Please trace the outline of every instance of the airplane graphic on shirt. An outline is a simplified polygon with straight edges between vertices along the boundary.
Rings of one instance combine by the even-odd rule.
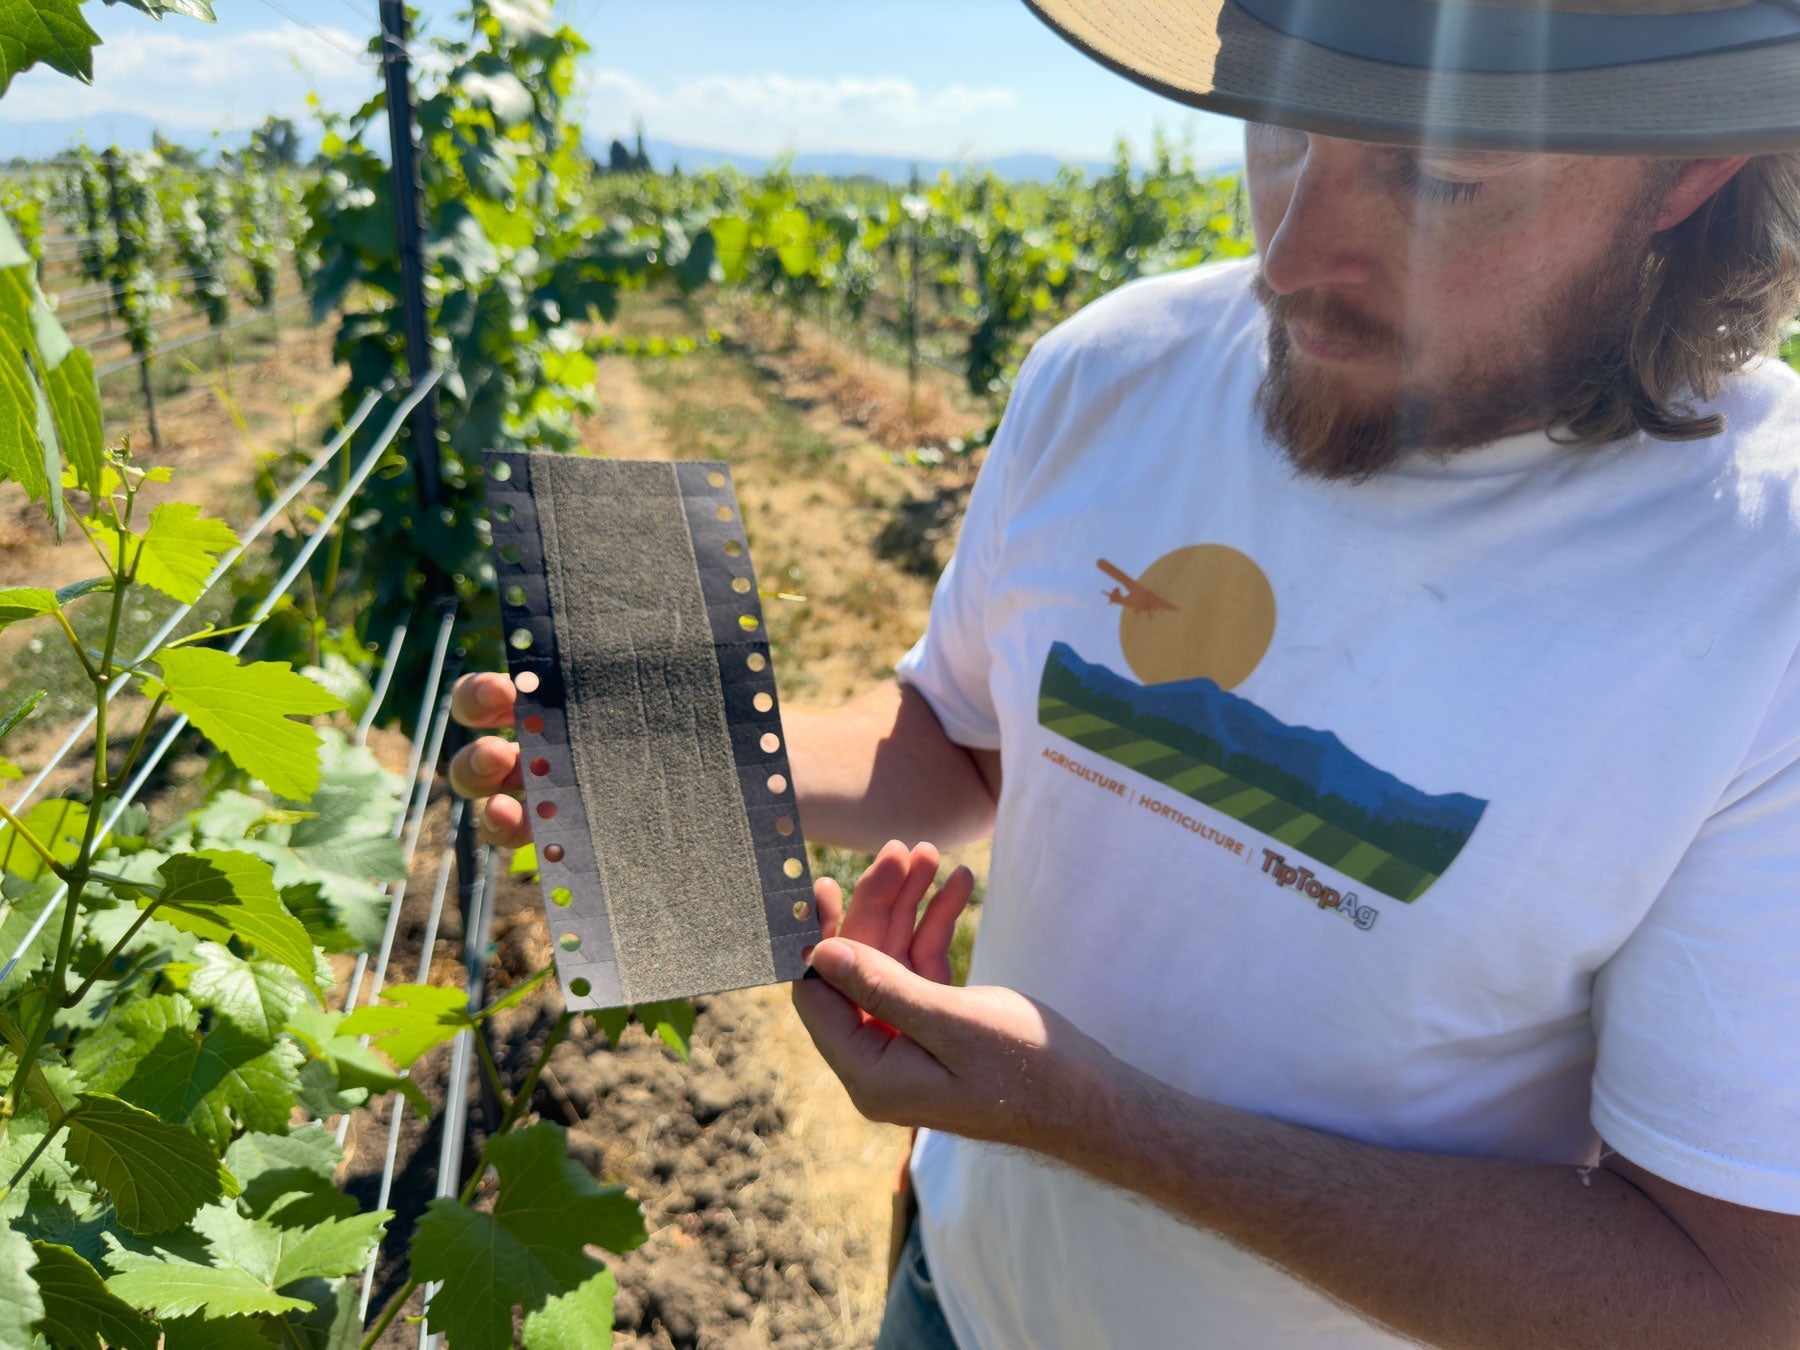
[[[1109,602],[1124,609],[1141,613],[1178,612],[1178,606],[1157,594],[1114,564],[1103,558],[1096,563],[1099,570],[1118,583],[1106,596]]]

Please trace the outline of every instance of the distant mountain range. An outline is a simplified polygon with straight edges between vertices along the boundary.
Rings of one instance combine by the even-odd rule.
[[[1441,873],[1471,835],[1486,809],[1487,802],[1463,793],[1427,794],[1361,758],[1331,732],[1288,724],[1206,678],[1146,686],[1084,659],[1066,643],[1055,643],[1045,666],[1042,692],[1229,774],[1431,873]]]
[[[81,141],[97,150],[113,144],[124,150],[148,150],[157,131],[173,142],[205,152],[211,137],[159,125],[154,119],[121,113],[79,118],[9,122],[0,116],[0,160],[54,158]],[[900,156],[843,152],[794,154],[790,161],[796,174],[840,177],[861,176],[897,184],[907,183],[915,166],[927,182],[946,170],[955,173],[973,164],[989,168],[1005,180],[1048,181],[1068,162],[1094,177],[1110,171],[1110,163],[1098,161],[1066,161],[1050,154],[1014,154],[983,160],[910,159]],[[700,147],[648,138],[644,146],[654,168],[666,172],[678,165],[683,171],[698,172],[730,165],[748,175],[758,175],[776,162],[776,157]],[[315,126],[297,118],[303,157],[312,157],[321,142]],[[586,148],[600,163],[606,163],[610,139],[590,137]],[[249,128],[224,134],[222,144],[231,149],[248,142]],[[1219,173],[1237,168],[1236,164],[1218,166]]]
[[[1110,163],[1088,160],[1066,161],[1049,154],[1022,153],[986,159],[955,160],[929,159],[914,160],[901,156],[849,152],[793,154],[790,162],[796,174],[835,177],[864,177],[895,184],[908,183],[915,168],[924,181],[933,181],[943,172],[957,173],[973,164],[990,169],[1001,178],[1016,181],[1051,181],[1065,164],[1073,164],[1092,178],[1111,171]],[[703,148],[646,138],[645,149],[655,169],[666,172],[678,165],[684,172],[709,170],[729,165],[748,175],[759,175],[777,162],[777,157]],[[604,163],[609,142],[590,142],[590,152]]]

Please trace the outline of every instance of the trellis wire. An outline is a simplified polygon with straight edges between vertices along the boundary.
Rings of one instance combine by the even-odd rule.
[[[446,847],[441,859],[419,957],[416,983],[428,983],[432,957],[454,857],[453,850]],[[376,1206],[379,1211],[387,1208],[398,1154],[399,1135],[405,1108],[405,1094],[394,1093],[392,1099],[387,1146]],[[374,1284],[374,1271],[379,1255],[379,1250],[371,1256],[365,1271],[360,1300],[359,1318],[366,1319]],[[467,800],[459,796],[453,801],[450,818],[450,832],[452,839],[460,827],[467,805]]]
[[[441,625],[415,734],[408,781],[409,807],[395,823],[396,836],[405,820],[403,853],[409,874],[428,803],[436,766],[449,721],[450,695],[439,696],[445,656],[454,622],[454,612],[446,612]],[[391,885],[390,905],[376,959],[370,1002],[374,1002],[383,984],[397,930],[408,879],[404,877]],[[366,952],[358,959],[348,986],[344,1007],[347,1013],[355,1008],[368,962]],[[435,700],[437,706],[428,726],[424,715]]]
[[[435,1196],[444,1200],[456,1197],[461,1187],[460,1167],[466,1141],[472,1036],[484,1033],[463,1029],[454,1039],[441,1120],[441,1135]],[[481,883],[474,912],[467,917],[464,946],[466,1006],[473,1011],[484,1002],[487,939],[492,921],[498,874],[493,846],[484,846],[481,858]],[[420,1350],[434,1350],[441,1338],[428,1331],[429,1305],[442,1285],[436,1281],[425,1284],[423,1305],[427,1315],[420,1322]],[[386,1163],[390,1173],[395,1161],[391,1152]]]
[[[324,514],[319,526],[302,546],[292,563],[254,612],[249,623],[226,650],[234,656],[240,653],[328,536],[350,502],[379,463],[414,407],[435,387],[443,372],[433,369],[403,400],[353,475]],[[104,841],[189,722],[187,715],[181,715],[173,722],[114,805],[95,837],[95,847]],[[4,983],[66,897],[69,889],[65,882],[53,895],[0,972],[0,984]]]
[[[209,328],[167,344],[162,345],[146,355],[123,358],[98,368],[95,373],[98,378],[140,365],[147,361],[200,341],[228,333],[257,320],[271,317],[308,301],[309,297],[298,295],[266,310],[260,310],[218,328]]]
[[[409,627],[408,619],[403,618],[395,627],[380,667],[380,672],[363,715],[359,720],[353,743],[359,746],[365,745],[379,709],[383,703],[391,683],[398,656],[405,643]]]
[[[222,555],[203,583],[199,598],[203,598],[286,507],[328,464],[358,430],[380,399],[382,390],[370,390],[342,428],[252,524],[239,543]],[[97,719],[97,710],[89,710],[61,745],[25,787],[10,808],[15,815],[21,814],[32,796]],[[141,649],[131,665],[147,659],[198,605],[199,600],[179,606]],[[104,696],[108,705],[129,681],[129,675],[121,675],[109,686]],[[8,827],[1,821],[0,834]]]

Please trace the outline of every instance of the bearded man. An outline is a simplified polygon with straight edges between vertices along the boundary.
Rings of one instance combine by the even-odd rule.
[[[1043,19],[1114,69],[1190,104],[1244,117],[1256,258],[1132,284],[1040,340],[1022,371],[922,637],[891,684],[837,711],[787,715],[791,759],[810,837],[870,848],[892,834],[956,845],[994,832],[992,874],[969,988],[950,986],[944,952],[965,876],[924,902],[937,854],[887,845],[843,918],[829,882],[818,893],[828,932],[794,998],[819,1047],[866,1114],[924,1129],[911,1165],[920,1214],[889,1300],[883,1350],[944,1347],[1785,1347],[1800,1344],[1800,460],[1800,379],[1771,359],[1800,291],[1800,11],[1772,0],[1031,0]],[[477,796],[517,785],[509,746],[483,740],[458,760],[457,784]],[[458,690],[459,716],[485,726],[510,717],[506,681],[481,675]],[[490,839],[524,838],[518,803],[496,795],[484,813]]]

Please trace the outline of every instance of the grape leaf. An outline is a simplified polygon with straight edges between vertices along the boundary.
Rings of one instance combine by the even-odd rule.
[[[38,286],[35,266],[4,218],[0,216],[0,478],[18,482],[31,500],[44,500],[59,543],[67,525],[62,484],[63,467],[56,402],[46,382],[69,360],[70,344]],[[42,4],[74,14],[73,0],[0,0],[0,89],[9,80],[20,34],[15,25],[30,25]],[[98,417],[98,389],[90,379],[84,387],[71,377],[59,391],[69,398],[86,401],[96,425]],[[76,433],[89,424],[85,415]]]
[[[0,1202],[0,1224],[8,1224],[34,1238],[47,1236],[38,1220],[59,1208],[67,1217],[90,1208],[93,1197],[92,1190],[73,1175],[64,1153],[63,1141],[59,1135],[36,1158],[29,1171]],[[13,1178],[52,1127],[48,1118],[39,1107],[28,1103],[11,1122],[4,1138],[0,1138],[0,1180]]]
[[[95,367],[90,352],[74,346],[58,361],[51,362],[48,350],[44,354],[49,368],[43,372],[45,390],[60,440],[60,448],[78,486],[88,490],[97,484],[104,465],[104,440]],[[57,599],[63,603],[102,586],[110,591],[111,577],[59,589]]]
[[[33,1243],[38,1262],[32,1272],[42,1296],[44,1315],[37,1328],[58,1350],[101,1350],[104,1345],[123,1350],[157,1350],[161,1334],[157,1326],[107,1290],[96,1270],[68,1247],[41,1242]]]
[[[29,587],[8,587],[0,590],[0,629],[13,623],[38,617],[55,612],[57,605],[54,593],[45,589]]]
[[[166,688],[170,703],[243,769],[282,797],[300,801],[309,798],[320,783],[319,735],[313,727],[292,718],[341,710],[343,701],[297,673],[285,662],[241,663],[228,653],[202,648],[163,649],[155,658],[162,670],[162,681],[146,680],[146,689],[152,696]]]
[[[118,1272],[107,1281],[107,1289],[135,1307],[145,1309],[161,1317],[176,1317],[203,1312],[209,1318],[306,1311],[310,1305],[301,1300],[276,1294],[247,1272],[234,1266],[215,1266],[180,1260],[146,1257],[118,1250],[108,1261]]]
[[[203,850],[167,858],[157,871],[164,884],[157,902],[157,917],[176,928],[222,944],[237,936],[266,957],[288,968],[310,985],[317,972],[312,945],[303,925],[281,903],[269,864],[248,853],[224,850]],[[146,907],[153,902],[141,898],[139,904]]]
[[[283,904],[302,924],[314,945],[327,953],[341,953],[362,950],[366,944],[340,920],[338,907],[326,896],[323,884],[314,881],[283,886],[280,893]],[[363,915],[352,915],[352,922],[362,923]]]
[[[337,1033],[347,1036],[369,1035],[397,1068],[407,1069],[429,1050],[453,1038],[457,1033],[476,1024],[467,1011],[467,996],[462,991],[423,985],[400,985],[382,991],[383,1004],[358,1009],[342,1018]]]
[[[203,1205],[236,1188],[234,1180],[222,1170],[213,1151],[189,1131],[114,1097],[84,1092],[68,1126],[64,1151],[75,1169],[109,1194],[122,1226],[133,1233],[160,1233],[184,1224]]]
[[[272,1044],[281,1033],[294,1012],[309,999],[309,988],[284,966],[268,960],[246,960],[219,944],[205,941],[196,948],[197,965],[188,976],[187,992],[196,1003],[209,1008],[248,1036]]]
[[[79,0],[0,0],[0,94],[4,94],[12,77],[40,61],[87,84],[92,82],[91,48],[100,42],[98,34],[86,23],[79,10]]]
[[[311,1100],[303,1103],[317,1116],[341,1113],[363,1104],[371,1093],[380,1095],[399,1090],[422,1118],[429,1118],[432,1108],[422,1092],[406,1075],[395,1072],[355,1036],[341,1033],[341,1017],[308,1007],[297,1011],[288,1030],[306,1049],[311,1057],[302,1072],[302,1083]]]
[[[13,899],[0,914],[0,959],[9,959],[61,887],[60,879],[46,872],[22,894]],[[36,969],[40,964],[53,960],[58,943],[58,924],[47,922],[32,942],[20,955],[20,971],[25,972]],[[4,855],[7,836],[0,834],[0,855]]]
[[[276,1350],[277,1343],[262,1321],[247,1317],[206,1318],[197,1314],[185,1317],[166,1319],[161,1322],[164,1338],[164,1350]]]
[[[595,1025],[606,1037],[610,1045],[616,1049],[619,1045],[624,1032],[630,1022],[631,1013],[628,1007],[594,1011],[591,1015]]]
[[[613,1308],[616,1284],[612,1271],[603,1270],[569,1292],[550,1299],[543,1307],[529,1314],[524,1321],[522,1343],[526,1350],[610,1350],[612,1342]]]
[[[56,861],[66,866],[78,859],[89,816],[87,804],[69,799],[48,799],[35,804],[21,819],[27,831],[47,848]],[[26,881],[35,881],[47,870],[44,860],[15,829],[5,828],[0,833],[0,869]]]
[[[556,1298],[592,1280],[605,1268],[584,1250],[590,1242],[611,1251],[627,1251],[645,1240],[645,1228],[637,1205],[619,1188],[601,1188],[566,1152],[566,1136],[560,1128],[543,1123],[489,1140],[486,1154],[500,1175],[499,1193],[491,1215],[478,1212],[450,1199],[434,1199],[416,1230],[411,1258],[414,1276],[441,1284],[428,1310],[428,1329],[453,1332],[459,1350],[505,1350],[512,1345],[513,1308],[522,1307],[528,1317]]]
[[[47,690],[40,689],[36,691],[19,706],[0,720],[0,741],[4,741],[7,736],[35,710],[47,695]]]
[[[342,1219],[329,1219],[304,1227],[284,1227],[242,1215],[233,1204],[209,1206],[196,1216],[194,1228],[207,1238],[218,1260],[244,1271],[273,1291],[302,1279],[340,1277],[363,1269],[379,1240],[392,1211],[374,1211]]]
[[[197,603],[220,555],[240,543],[234,531],[220,519],[201,518],[199,505],[170,501],[152,509],[150,525],[142,535],[127,534],[125,546],[128,558],[135,559],[135,579],[185,604]],[[110,550],[117,551],[117,534],[107,535]]]
[[[632,1011],[633,1018],[648,1031],[654,1034],[685,1063],[689,1060],[689,1044],[695,1021],[695,1012],[692,1003],[683,998],[661,1002],[636,1005]]]
[[[180,14],[206,22],[215,22],[216,18],[211,0],[115,0],[127,4],[159,21],[167,13]]]
[[[0,1226],[0,1347],[31,1347],[34,1343],[33,1326],[43,1315],[42,1296],[31,1271],[37,1259],[31,1243],[22,1235],[5,1226]]]
[[[288,1290],[292,1295],[314,1302],[316,1306],[311,1313],[287,1318],[297,1350],[357,1350],[363,1338],[363,1328],[358,1291],[360,1282],[352,1278],[299,1281]]]
[[[353,1217],[359,1211],[356,1199],[338,1190],[333,1179],[344,1157],[330,1133],[321,1124],[308,1124],[287,1134],[251,1132],[234,1141],[225,1155],[226,1165],[243,1188],[239,1207],[251,1218],[265,1219],[283,1228]]]
[[[275,1043],[247,1035],[233,1023],[218,1019],[201,1035],[199,1014],[186,997],[176,993],[141,999],[116,1012],[100,1029],[80,1042],[75,1058],[77,1070],[92,1089],[109,1093],[170,1123],[186,1127],[221,1151],[240,1125],[254,1130],[277,1130],[286,1125],[298,1087],[299,1051],[285,1040]]]

